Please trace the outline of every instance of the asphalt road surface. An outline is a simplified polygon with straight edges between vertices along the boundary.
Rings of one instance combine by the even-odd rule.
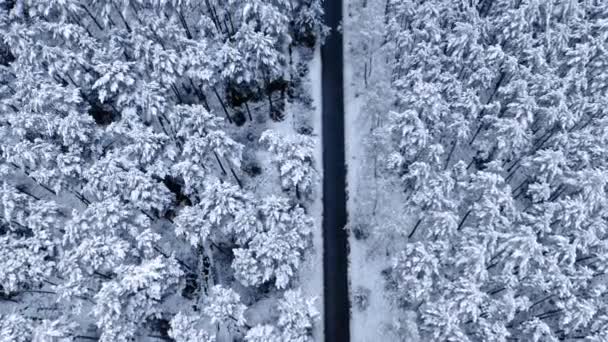
[[[324,252],[323,260],[324,266],[324,322],[325,342],[348,342],[350,338],[350,325],[349,321],[350,311],[348,283],[348,256],[347,235],[345,228],[347,220],[345,182],[346,173],[345,158],[343,82],[343,47],[342,34],[336,30],[342,19],[342,1],[336,0],[324,0],[326,25],[330,26],[332,31],[321,50],[322,66],[322,106],[323,118],[322,123],[324,180],[323,181],[323,230]]]

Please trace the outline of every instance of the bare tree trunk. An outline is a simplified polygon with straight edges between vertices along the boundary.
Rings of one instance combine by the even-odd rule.
[[[422,218],[420,218],[415,225],[413,229],[408,236],[408,238],[412,238],[422,221]]]
[[[81,5],[81,6],[85,11],[87,14],[93,21],[99,29],[99,30],[103,31],[104,29],[103,27],[92,14],[86,5]]]
[[[461,220],[457,228],[457,231],[460,231],[464,223],[470,214],[472,210],[471,208],[464,216]]]
[[[217,91],[215,87],[213,87],[213,90],[218,100],[222,107],[226,117],[230,123],[234,123],[233,122],[224,102],[223,101],[221,97]]]
[[[180,8],[180,10],[175,9],[179,19],[182,26],[186,32],[186,35],[188,39],[192,39],[193,37],[185,19]]]
[[[214,150],[214,155],[221,169],[223,175],[227,175],[227,173],[217,153]]]
[[[113,0],[111,0],[111,3],[115,9],[118,13],[125,26],[126,30],[130,33],[132,32],[131,28],[126,20],[123,15],[121,10],[117,7]]]
[[[239,179],[232,167],[230,167],[231,174],[232,174],[240,188],[242,189],[243,187],[241,180]]]
[[[454,152],[458,142],[456,139],[453,143],[447,158],[445,164],[444,169],[445,171],[448,167],[452,156]]]
[[[247,101],[244,104],[246,109],[248,113],[249,120],[253,122],[252,115],[249,107]]]

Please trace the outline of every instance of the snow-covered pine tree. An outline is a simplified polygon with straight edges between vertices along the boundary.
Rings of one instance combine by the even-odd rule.
[[[259,140],[267,146],[268,150],[273,154],[273,162],[277,165],[281,179],[282,185],[285,190],[290,190],[294,192],[297,198],[311,196],[317,177],[317,172],[314,166],[314,141],[311,137],[303,135],[297,135],[293,137],[287,137],[277,132],[268,130],[264,132]]]
[[[174,259],[165,259],[161,257],[156,257],[136,266],[118,266],[117,270],[118,279],[104,283],[99,291],[95,296],[96,303],[93,312],[97,320],[97,325],[101,331],[100,341],[129,341],[137,335],[138,328],[151,316],[158,316],[163,312],[159,310],[163,298],[174,293],[173,288],[179,284],[179,280],[183,273]]]
[[[258,233],[253,235],[244,247],[234,249],[235,258],[232,265],[237,277],[244,285],[260,285],[272,281],[278,289],[285,289],[296,275],[296,272],[299,268],[305,251],[310,245],[313,223],[312,218],[305,213],[303,208],[298,205],[291,204],[286,198],[272,196],[257,203],[257,215],[261,220]]]
[[[0,264],[0,302],[9,309],[1,311],[0,335],[2,340],[70,340],[76,337],[118,341],[154,335],[184,340],[214,340],[211,317],[185,312],[190,318],[174,319],[173,330],[167,331],[166,320],[175,315],[175,305],[196,305],[205,299],[205,281],[233,291],[231,264],[237,264],[231,249],[263,255],[264,250],[253,241],[258,232],[276,237],[279,243],[297,243],[282,255],[268,255],[264,264],[257,266],[269,282],[278,277],[285,284],[294,278],[300,261],[309,245],[311,219],[286,200],[278,210],[294,217],[271,219],[257,209],[260,200],[240,171],[242,156],[258,145],[244,146],[227,95],[237,78],[249,75],[247,86],[256,93],[245,101],[266,101],[266,86],[288,75],[289,44],[305,35],[322,35],[320,1],[147,1],[24,0],[0,2],[0,173],[2,180],[0,211]],[[218,325],[230,325],[233,319],[222,316],[214,319]]]
[[[604,146],[606,124],[604,100],[606,85],[603,70],[606,40],[604,21],[608,16],[608,5],[598,1],[463,1],[455,3],[441,0],[415,1],[390,1],[386,9],[386,56],[390,56],[391,82],[395,94],[383,125],[377,129],[378,146],[384,147],[385,174],[402,184],[407,204],[408,230],[396,232],[404,238],[396,243],[406,249],[396,257],[389,278],[395,301],[414,314],[414,322],[423,340],[494,341],[524,340],[543,341],[584,339],[601,341],[605,336],[607,302],[604,287],[607,227],[604,221],[606,192]]]

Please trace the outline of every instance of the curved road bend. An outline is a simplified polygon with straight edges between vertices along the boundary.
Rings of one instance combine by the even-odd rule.
[[[348,283],[348,257],[347,234],[345,228],[347,220],[345,183],[346,173],[345,156],[343,82],[343,47],[342,34],[337,30],[342,18],[342,0],[325,0],[324,4],[326,24],[333,30],[321,48],[322,74],[322,132],[324,177],[323,178],[323,237],[324,251],[323,255],[324,285],[324,329],[326,342],[348,342],[350,338],[350,309]]]

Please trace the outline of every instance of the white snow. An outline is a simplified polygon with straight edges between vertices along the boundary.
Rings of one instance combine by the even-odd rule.
[[[350,249],[350,287],[352,307],[351,328],[351,341],[398,341],[399,338],[390,332],[390,326],[398,314],[385,294],[382,270],[390,266],[392,251],[386,248],[386,240],[382,241],[376,222],[397,222],[399,201],[395,189],[375,176],[378,161],[376,155],[371,153],[367,144],[378,113],[371,113],[368,108],[380,99],[374,98],[365,87],[363,78],[364,62],[381,58],[375,50],[367,54],[354,46],[359,46],[362,39],[369,39],[369,36],[361,34],[361,30],[357,28],[374,26],[373,22],[350,21],[349,11],[357,10],[361,3],[347,0],[343,3],[345,23],[344,38],[345,68],[344,72],[346,159],[348,168],[347,181],[349,221],[348,226],[351,231],[349,239]],[[368,307],[363,310],[358,309],[353,300],[353,295],[361,288],[369,290]],[[366,239],[359,240],[354,236],[353,229],[359,226],[364,227],[372,234]],[[378,12],[384,4],[369,5],[376,11],[375,15],[361,16],[370,20],[382,20],[383,12]],[[382,85],[374,85],[373,73],[382,74],[381,63],[373,63],[374,71],[367,84],[371,88]]]
[[[312,116],[313,137],[317,138],[317,142],[315,152],[315,162],[316,168],[319,172],[318,183],[314,196],[314,200],[310,207],[310,214],[315,220],[315,226],[316,230],[313,234],[313,247],[308,256],[302,269],[300,274],[302,285],[302,290],[305,295],[317,297],[316,306],[321,314],[317,321],[313,335],[315,341],[323,341],[323,322],[324,318],[323,313],[323,259],[322,220],[323,215],[322,194],[323,167],[322,160],[322,138],[321,134],[322,124],[322,100],[320,48],[318,45],[315,50],[314,57],[309,65],[309,76],[314,109]]]

